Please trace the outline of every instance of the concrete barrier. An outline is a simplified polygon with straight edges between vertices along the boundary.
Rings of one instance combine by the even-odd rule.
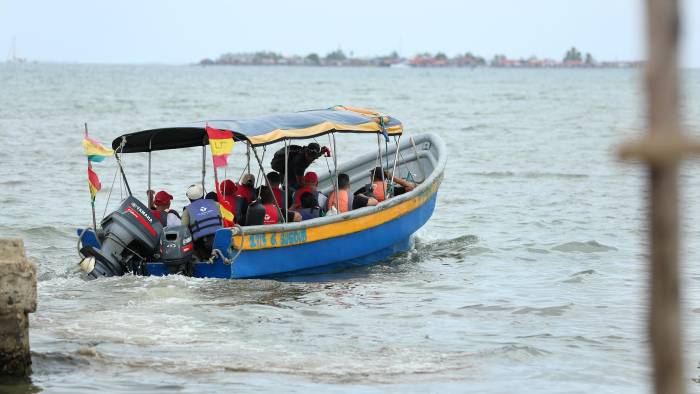
[[[16,238],[0,238],[0,376],[25,376],[31,373],[31,361],[28,331],[28,313],[35,312],[37,303],[36,276],[36,266],[26,258],[22,239]]]

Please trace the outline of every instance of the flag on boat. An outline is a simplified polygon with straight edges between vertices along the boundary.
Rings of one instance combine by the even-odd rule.
[[[221,198],[222,196],[218,193],[217,193],[219,200],[220,211],[223,221],[223,227],[232,227],[234,223],[234,218],[233,209],[230,205],[226,200]]]
[[[99,179],[96,173],[92,170],[91,166],[88,166],[87,171],[89,188],[92,200],[94,201],[96,195],[99,190],[101,190],[101,184]]]
[[[206,124],[206,131],[209,139],[209,143],[211,148],[214,168],[223,167],[227,166],[227,158],[233,147],[233,135],[231,131],[227,130],[221,130],[211,127]]]
[[[112,156],[114,152],[113,150],[106,147],[97,141],[91,138],[86,134],[82,142],[83,147],[85,155],[87,156],[89,161],[95,162],[99,162],[103,161],[107,157]]]

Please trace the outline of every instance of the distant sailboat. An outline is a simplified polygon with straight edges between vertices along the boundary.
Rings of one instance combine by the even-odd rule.
[[[13,37],[12,41],[12,45],[7,58],[7,63],[12,64],[22,64],[26,63],[26,59],[21,57],[17,57],[16,46],[16,41],[14,37]]]

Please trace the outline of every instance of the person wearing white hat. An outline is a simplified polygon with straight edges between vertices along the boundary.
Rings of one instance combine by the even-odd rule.
[[[217,230],[222,227],[222,221],[219,204],[215,201],[210,199],[204,199],[204,191],[201,185],[195,184],[188,187],[186,195],[190,202],[183,212],[182,219],[182,225],[188,226],[191,232],[194,243],[194,253],[201,259],[208,259],[211,253],[214,237]]]

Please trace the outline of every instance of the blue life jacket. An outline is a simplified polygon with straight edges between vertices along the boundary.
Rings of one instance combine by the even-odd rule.
[[[194,241],[208,235],[214,234],[218,229],[222,227],[220,212],[215,201],[207,199],[200,199],[192,202],[187,208],[189,219],[189,225]]]
[[[320,209],[315,207],[313,208],[303,208],[299,210],[300,215],[302,216],[302,220],[308,220],[312,219],[317,218],[320,216]]]

